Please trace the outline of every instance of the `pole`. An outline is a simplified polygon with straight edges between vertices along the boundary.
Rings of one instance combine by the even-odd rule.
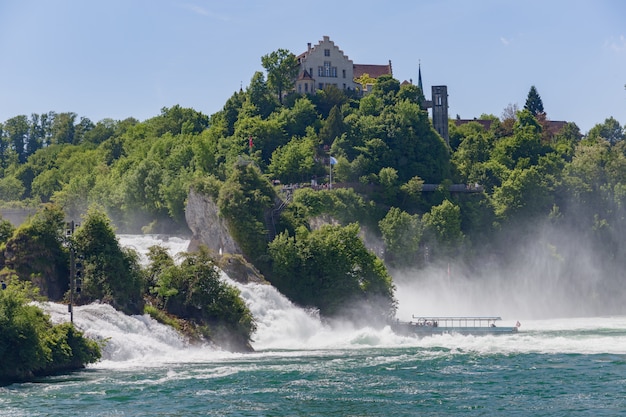
[[[74,249],[70,247],[70,299],[69,303],[70,321],[73,325],[73,306],[74,290],[75,256]]]
[[[329,189],[332,189],[332,157],[330,157],[329,160],[330,169],[329,174]]]
[[[72,221],[67,224],[68,228],[66,233],[70,240],[69,246],[70,248],[70,275],[69,279],[70,283],[70,296],[68,309],[70,313],[70,321],[73,325],[73,309],[74,287],[75,261],[75,255],[73,245],[71,241],[71,236],[73,235],[74,229],[74,221]]]

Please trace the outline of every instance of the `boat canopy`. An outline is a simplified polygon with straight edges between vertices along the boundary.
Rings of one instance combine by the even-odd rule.
[[[497,321],[502,320],[501,317],[495,316],[418,316],[412,315],[413,321],[419,325],[431,325],[447,327],[473,327],[490,326]]]

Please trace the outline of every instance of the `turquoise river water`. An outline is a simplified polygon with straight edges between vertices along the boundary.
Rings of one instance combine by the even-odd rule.
[[[238,285],[258,322],[253,354],[240,354],[221,351],[211,347],[190,346],[171,330],[144,316],[125,316],[104,305],[83,306],[75,310],[75,322],[88,336],[108,339],[102,361],[80,372],[0,388],[0,416],[424,416],[616,416],[626,414],[626,316],[546,319],[523,319],[519,334],[494,336],[443,335],[419,338],[398,336],[388,329],[353,328],[345,324],[321,322],[316,314],[297,308],[268,285]],[[43,306],[55,322],[68,320],[66,306],[49,303]]]

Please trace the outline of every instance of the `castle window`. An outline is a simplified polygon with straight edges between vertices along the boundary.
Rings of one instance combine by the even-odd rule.
[[[326,77],[330,77],[331,75],[331,62],[329,61],[324,61],[324,76]]]
[[[346,70],[344,69],[343,68],[342,73],[343,78],[346,78]]]
[[[305,88],[305,93],[308,93],[308,83],[306,83],[304,84]]]
[[[324,52],[324,56],[325,56],[329,57],[330,55],[330,49],[325,49]]]
[[[319,87],[320,90],[323,90],[324,86],[324,85],[323,83],[319,83],[318,87]]]

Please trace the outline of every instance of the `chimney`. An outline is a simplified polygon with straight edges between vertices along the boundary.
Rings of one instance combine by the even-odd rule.
[[[307,52],[310,53],[311,49],[311,44],[309,41],[307,44]]]

